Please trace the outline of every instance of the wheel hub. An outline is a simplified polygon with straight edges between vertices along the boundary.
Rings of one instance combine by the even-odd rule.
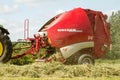
[[[85,58],[83,61],[83,63],[88,64],[92,63],[91,62],[89,58]]]
[[[0,43],[0,56],[2,56],[3,50],[3,46],[1,42]]]

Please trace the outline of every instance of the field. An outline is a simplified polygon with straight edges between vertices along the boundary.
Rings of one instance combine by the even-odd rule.
[[[65,65],[61,63],[57,62],[47,63],[33,63],[26,65],[19,66],[17,65],[12,65],[8,63],[9,64],[0,64],[0,80],[120,80],[120,60],[97,60],[95,65],[87,65],[89,64],[83,65]]]
[[[32,78],[18,77],[11,78],[7,77],[3,77],[5,78],[0,78],[0,80],[120,80],[120,78],[118,77],[101,77],[93,78],[83,77],[79,78],[81,77],[77,78],[79,77],[73,78],[56,78],[54,77],[50,78],[52,77],[42,78]]]

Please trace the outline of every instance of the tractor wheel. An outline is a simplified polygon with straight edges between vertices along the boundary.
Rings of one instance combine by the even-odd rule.
[[[90,64],[94,65],[95,63],[94,59],[93,58],[90,54],[83,54],[79,57],[78,62],[78,64]]]
[[[3,33],[0,29],[0,62],[5,63],[9,61],[11,57],[12,53],[12,44],[10,39],[6,33]]]

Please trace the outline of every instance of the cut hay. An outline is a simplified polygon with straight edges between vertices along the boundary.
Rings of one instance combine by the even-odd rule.
[[[0,64],[0,77],[22,77],[20,76],[25,77],[30,77],[34,78],[45,77],[52,77],[65,78],[80,77],[103,77],[103,76],[105,77],[118,76],[119,78],[120,74],[120,64],[109,64],[105,63],[97,64],[93,66],[94,65],[66,65],[56,62],[52,63],[36,63],[28,65],[20,66],[13,65],[7,64]]]

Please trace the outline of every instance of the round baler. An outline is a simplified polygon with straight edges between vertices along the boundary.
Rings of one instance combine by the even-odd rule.
[[[90,10],[90,9],[75,8],[75,9],[68,11],[67,11],[56,16],[51,19],[44,25],[43,26],[39,31],[39,33],[44,32],[45,32],[44,37],[45,35],[48,39],[48,42],[50,46],[56,49],[56,53],[60,53],[61,55],[62,61],[64,58],[64,62],[67,63],[77,63],[81,64],[86,63],[94,64],[94,59],[103,56],[103,54],[105,54],[108,49],[110,45],[111,40],[110,39],[109,25],[108,24],[106,21],[107,17],[106,15],[103,15],[103,13],[99,11]]]

